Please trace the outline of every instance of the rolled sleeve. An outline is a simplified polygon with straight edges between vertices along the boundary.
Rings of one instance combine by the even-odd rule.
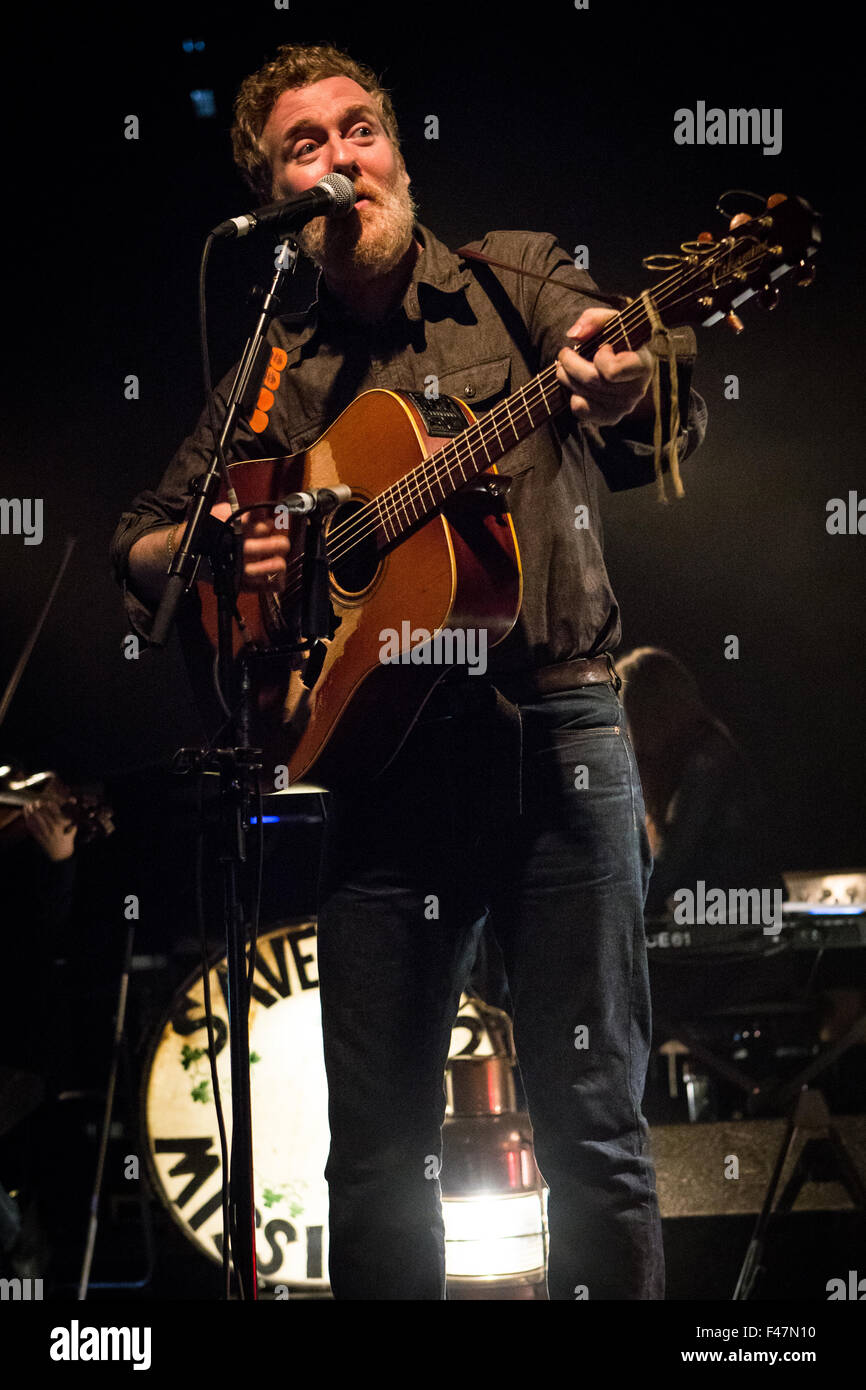
[[[587,444],[611,492],[649,485],[655,478],[653,434],[654,419],[650,416],[640,420],[627,417],[614,426],[587,429]],[[707,409],[705,401],[692,387],[692,372],[696,354],[694,331],[688,328],[672,330],[677,356],[677,377],[681,427],[677,437],[678,457],[681,462],[693,455],[704,439],[707,425]],[[667,356],[660,356],[660,371],[662,432],[662,473],[670,472],[670,419],[671,403],[670,370]],[[683,412],[683,401],[688,403],[687,411]]]
[[[598,288],[588,273],[578,270],[569,256],[552,235],[534,236],[526,244],[523,262],[525,268],[566,283],[558,284],[523,280],[523,314],[541,363],[553,362],[565,343],[566,331],[585,309],[599,306]],[[569,410],[556,421],[560,439],[580,432],[610,491],[618,491],[646,485],[654,481],[653,417],[637,420],[627,418],[613,426],[580,425]],[[691,456],[705,438],[708,411],[702,397],[692,389],[692,375],[698,347],[692,328],[681,326],[671,329],[677,357],[677,380],[682,424],[678,437],[678,456],[681,461]],[[670,372],[667,357],[660,354],[660,375],[663,440],[662,472],[670,470]]]
[[[147,491],[140,494],[133,502],[131,509],[123,513],[110,545],[110,559],[115,578],[121,589],[125,611],[132,630],[147,642],[155,613],[131,588],[129,572],[129,554],[136,542],[144,535],[184,519],[191,494],[188,490],[182,497],[160,492]]]
[[[110,544],[110,561],[115,578],[121,589],[126,613],[132,629],[147,642],[155,613],[131,588],[129,570],[129,555],[136,542],[148,533],[182,521],[186,518],[194,492],[194,481],[208,471],[214,448],[214,438],[209,421],[209,413],[206,408],[201,414],[195,429],[182,444],[170,462],[156,490],[145,490],[135,497],[129,509],[122,514]],[[234,447],[243,458],[261,453],[261,442],[242,418],[236,430]],[[224,419],[227,397],[236,371],[234,367],[219,384],[215,392],[218,421]]]

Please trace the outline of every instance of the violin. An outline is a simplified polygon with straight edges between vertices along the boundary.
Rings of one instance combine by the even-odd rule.
[[[0,833],[5,841],[22,838],[27,832],[22,810],[27,806],[36,808],[47,802],[57,805],[67,819],[67,829],[74,825],[78,828],[78,846],[112,834],[114,827],[111,808],[92,792],[83,789],[71,790],[54,771],[45,771],[28,774],[21,768],[4,762],[0,767]]]

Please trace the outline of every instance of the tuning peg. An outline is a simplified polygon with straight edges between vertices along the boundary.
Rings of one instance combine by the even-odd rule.
[[[767,284],[758,292],[757,299],[760,306],[769,311],[775,309],[779,301],[779,292],[777,288]]]
[[[725,322],[730,329],[737,334],[743,331],[743,324],[738,315],[731,311],[725,315]]]

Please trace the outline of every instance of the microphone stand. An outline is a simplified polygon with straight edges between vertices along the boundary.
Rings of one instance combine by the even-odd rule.
[[[181,543],[171,562],[166,586],[150,635],[154,646],[165,646],[181,596],[192,585],[203,556],[210,560],[218,606],[218,682],[228,717],[225,746],[211,750],[180,749],[177,764],[180,770],[218,770],[220,779],[219,816],[219,856],[222,869],[232,1096],[232,1131],[229,1181],[229,1255],[234,1267],[240,1299],[257,1299],[249,1046],[249,992],[245,950],[247,932],[239,886],[242,869],[248,859],[247,840],[261,750],[250,746],[250,676],[246,652],[242,649],[236,664],[233,653],[232,628],[242,564],[243,536],[239,515],[224,524],[211,517],[222,479],[235,514],[240,506],[223,462],[235,433],[240,408],[261,347],[280,302],[277,293],[286,274],[295,272],[299,248],[288,235],[283,236],[271,287],[262,297],[259,318],[243,352],[228,400],[218,448],[214,450],[208,472],[200,482],[190,520]]]

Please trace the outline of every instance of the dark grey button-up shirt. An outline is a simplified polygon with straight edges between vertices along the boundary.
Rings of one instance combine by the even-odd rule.
[[[234,457],[274,457],[307,449],[361,392],[378,387],[423,391],[435,376],[439,394],[461,396],[478,416],[551,364],[564,344],[566,331],[593,300],[595,285],[548,233],[493,231],[472,246],[491,258],[567,282],[556,286],[494,268],[481,273],[495,276],[519,317],[511,332],[470,265],[419,224],[415,234],[423,247],[402,301],[385,320],[373,324],[353,320],[318,277],[316,301],[304,313],[276,318],[267,336],[288,355],[264,432],[254,433],[244,420],[235,439]],[[568,410],[524,440],[498,463],[499,471],[515,477],[509,496],[524,573],[524,594],[520,619],[506,640],[488,654],[489,672],[514,672],[614,650],[620,641],[619,612],[604,564],[598,501],[599,470],[611,491],[640,486],[653,481],[652,425],[625,421],[614,427],[581,427]],[[112,543],[112,560],[134,628],[146,638],[153,615],[127,584],[128,554],[141,534],[185,517],[192,479],[208,468],[213,439],[204,412],[195,431],[180,447],[156,491],[143,491],[122,517]],[[705,404],[690,388],[695,336],[690,330],[675,330],[681,414],[680,458],[688,456],[704,437]],[[234,371],[220,383],[216,394],[223,407]],[[668,398],[662,364],[663,402]]]

